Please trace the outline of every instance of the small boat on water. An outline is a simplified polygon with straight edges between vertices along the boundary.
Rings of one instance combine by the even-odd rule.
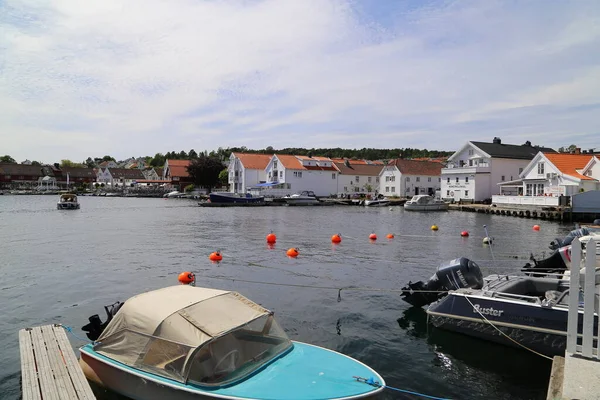
[[[289,205],[311,205],[320,204],[320,202],[316,196],[313,191],[302,191],[302,192],[289,195],[283,197],[283,200]]]
[[[70,193],[64,193],[59,196],[59,200],[57,204],[57,209],[60,210],[72,210],[79,209],[80,207],[80,202],[79,204],[77,195]]]
[[[448,203],[447,203],[432,196],[426,195],[415,195],[408,201],[404,205],[404,210],[419,211],[439,211],[448,210]]]
[[[388,206],[391,202],[387,199],[386,199],[384,195],[380,194],[374,199],[369,199],[364,201],[364,205],[370,207],[379,207]]]
[[[80,363],[87,378],[116,392],[131,398],[148,400],[159,399],[278,399],[282,400],[355,399],[371,396],[381,391],[386,383],[377,372],[358,361],[337,352],[316,346],[290,340],[275,320],[273,313],[236,292],[181,285],[146,292],[130,298],[123,304],[117,303],[106,309],[109,319],[103,324],[97,315],[90,317],[90,323],[82,328],[93,342],[80,348]],[[353,376],[370,377],[381,384],[376,386],[357,381]]]
[[[238,203],[242,204],[255,203],[264,203],[264,196],[253,196],[250,194],[240,194],[228,192],[213,192],[209,194],[210,202],[215,203]]]
[[[184,194],[176,190],[174,191],[172,191],[163,195],[164,198],[177,198],[182,196]]]

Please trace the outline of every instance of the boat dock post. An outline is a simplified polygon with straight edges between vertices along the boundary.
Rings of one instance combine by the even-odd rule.
[[[594,328],[594,315],[598,310],[598,297],[600,290],[596,285],[596,252],[591,252],[585,256],[585,275],[581,277],[579,267],[583,258],[581,244],[578,238],[572,241],[571,269],[567,335],[567,344],[564,358],[559,356],[554,357],[547,398],[549,400],[575,400],[598,399],[600,392],[600,341],[594,342],[594,337],[598,335]],[[583,320],[582,331],[579,331],[578,326],[580,302],[579,289],[583,281]],[[595,249],[596,245],[593,239],[587,243],[587,248]],[[578,342],[578,336],[582,338],[581,346]]]
[[[95,397],[82,371],[63,327],[59,325],[46,325],[19,330],[19,342],[21,362],[22,383],[21,387],[23,400],[94,400]]]

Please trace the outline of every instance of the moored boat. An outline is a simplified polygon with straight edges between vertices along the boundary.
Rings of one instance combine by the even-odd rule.
[[[90,317],[90,323],[83,328],[95,342],[81,347],[80,363],[87,378],[116,392],[135,399],[279,399],[356,399],[374,395],[383,389],[385,383],[379,374],[369,367],[345,355],[316,346],[290,340],[275,320],[273,313],[236,292],[180,285],[147,292],[130,298],[114,314],[107,309],[109,321],[104,328],[97,315]],[[381,385],[375,386],[357,381],[354,376],[371,377]]]
[[[228,192],[213,192],[209,194],[210,201],[213,203],[238,203],[242,204],[255,203],[264,203],[264,196],[254,196],[250,194],[240,194]]]
[[[379,207],[388,206],[390,203],[390,201],[380,194],[376,198],[372,199],[365,200],[364,203],[365,206],[374,207]]]
[[[80,205],[77,195],[70,193],[64,193],[59,196],[59,200],[57,203],[57,210],[72,210],[79,209]]]
[[[441,200],[437,199],[432,196],[426,195],[415,195],[408,201],[404,205],[404,210],[421,211],[441,211],[448,210],[449,207],[447,203]]]
[[[316,196],[313,191],[302,191],[302,192],[289,195],[283,197],[283,200],[289,205],[313,205],[320,204],[320,202]]]

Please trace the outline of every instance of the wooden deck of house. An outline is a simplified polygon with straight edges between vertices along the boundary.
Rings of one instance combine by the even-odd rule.
[[[47,325],[30,328],[26,328],[19,331],[19,339],[22,379],[22,400],[34,399],[41,400],[93,400],[95,397],[82,371],[63,327],[59,325]]]

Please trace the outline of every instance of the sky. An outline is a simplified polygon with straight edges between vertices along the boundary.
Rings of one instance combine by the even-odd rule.
[[[56,0],[0,0],[0,155],[9,154],[19,161],[27,159],[48,162],[67,158],[77,161],[108,154],[120,159],[169,151],[212,150],[221,147],[268,147],[421,148],[455,151],[468,140],[487,141],[499,136],[503,143],[521,144],[526,141],[554,148],[576,144],[584,149],[600,147],[600,10],[597,0],[566,1],[540,0],[521,1],[335,0],[104,0],[100,1]]]

